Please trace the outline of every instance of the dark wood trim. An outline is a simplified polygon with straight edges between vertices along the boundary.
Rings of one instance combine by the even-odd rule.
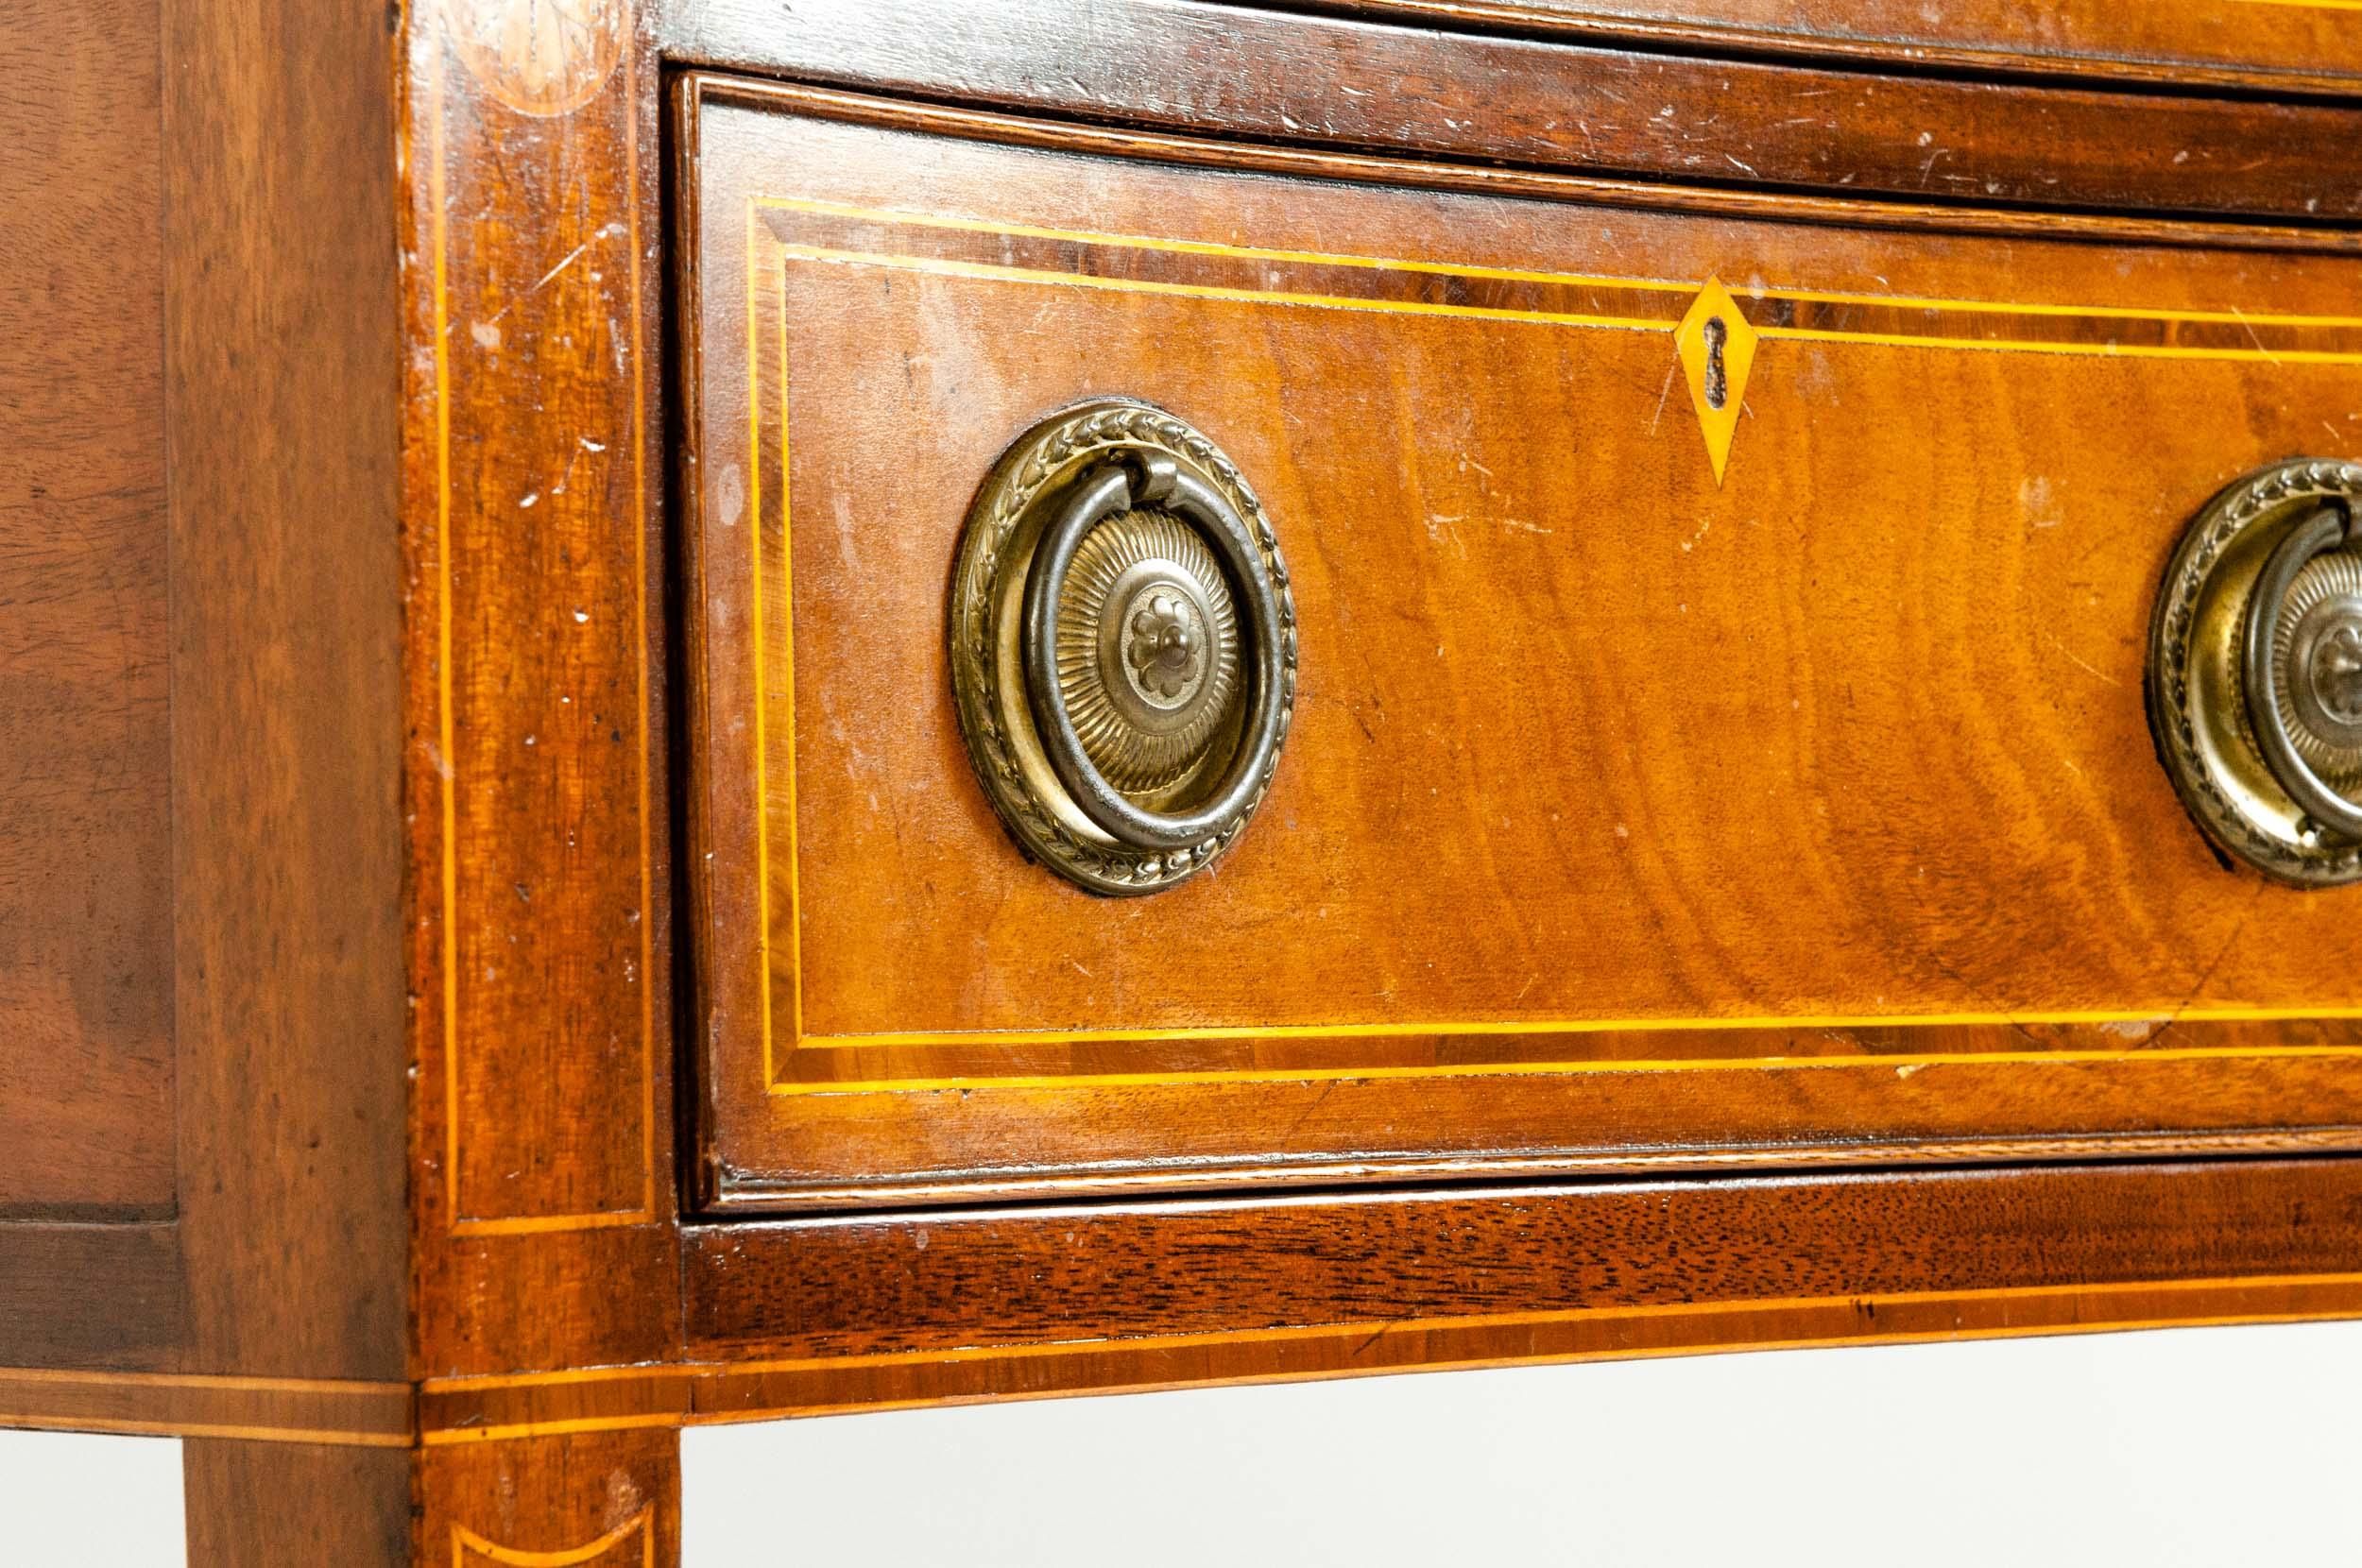
[[[1039,120],[970,108],[944,106],[796,84],[697,73],[687,87],[701,104],[735,104],[1023,145],[1150,159],[1191,166],[1601,205],[1613,205],[1755,220],[1908,231],[1933,231],[2192,247],[2352,253],[2362,250],[2362,233],[2337,229],[2072,213],[2030,212],[1703,187],[1453,162],[1395,155],[1372,156]]]
[[[1065,1341],[1085,1322],[1095,1337],[1259,1333],[1281,1325],[1369,1324],[1602,1309],[1690,1311],[1704,1304],[1940,1295],[2178,1280],[2349,1276],[2362,1304],[2362,1160],[2333,1159],[1807,1176],[1430,1190],[938,1214],[889,1221],[850,1218],[691,1231],[686,1258],[687,1337],[694,1354],[860,1355]]]
[[[1708,186],[1857,192],[1920,202],[2339,222],[2362,212],[2362,108],[2322,103],[2262,103],[2083,89],[2027,90],[2006,84],[1617,51],[1489,34],[1446,35],[1326,14],[1292,15],[1193,0],[1029,0],[997,7],[948,8],[919,0],[811,0],[785,11],[768,0],[700,0],[666,8],[659,20],[661,52],[681,62],[1109,123],[1338,150],[1366,150]]]
[[[2271,60],[2260,52],[2248,59],[2090,50],[2044,54],[1974,41],[1976,21],[1957,15],[1973,8],[1954,7],[1944,19],[1951,30],[1914,35],[1841,30],[1820,17],[1807,26],[1699,21],[1658,14],[1677,8],[1625,5],[1585,7],[1542,0],[1263,0],[1274,9],[1330,13],[1414,26],[1551,37],[1595,45],[1634,47],[1676,53],[1764,58],[1885,71],[1902,69],[2003,77],[2028,82],[2104,83],[2178,91],[2351,96],[2362,90],[2362,76],[2315,60]]]
[[[1004,1209],[700,1226],[687,1230],[688,1338],[656,1362],[427,1379],[413,1425],[406,1385],[197,1376],[0,1372],[0,1400],[14,1424],[428,1448],[902,1405],[1800,1344],[1946,1339],[2188,1323],[2289,1321],[2362,1315],[2362,1159],[2318,1159],[1481,1187]]]
[[[419,1424],[429,1450],[582,1431],[659,1427],[922,1404],[1792,1345],[1955,1339],[2157,1325],[2362,1316],[2362,1159],[2321,1159],[1484,1187],[1024,1208],[690,1227],[687,1233],[688,1338],[681,1361],[427,1381]]]
[[[0,1371],[0,1405],[21,1424],[365,1447],[525,1450],[572,1437],[900,1406],[1813,1344],[1925,1341],[2157,1326],[2362,1317],[2362,1158],[2324,1158],[1515,1185],[1005,1208],[691,1226],[684,1231],[687,1334],[654,1360],[427,1378],[416,1390],[402,1383]]]
[[[93,1367],[159,1369],[175,1365],[186,1335],[186,1287],[180,1233],[173,1223],[45,1224],[0,1223],[0,1366],[18,1368]]]

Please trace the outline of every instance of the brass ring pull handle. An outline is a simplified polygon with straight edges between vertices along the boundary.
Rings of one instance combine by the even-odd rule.
[[[2243,641],[2243,676],[2250,715],[2263,757],[2284,790],[2320,828],[2362,842],[2362,806],[2332,790],[2310,764],[2291,729],[2287,709],[2302,705],[2317,729],[2362,728],[2362,602],[2323,601],[2327,614],[2313,615],[2315,625],[2294,631],[2291,668],[2283,673],[2284,651],[2275,645],[2298,575],[2316,559],[2356,543],[2350,513],[2342,506],[2326,506],[2300,522],[2274,548],[2250,595]],[[2284,682],[2301,684],[2301,690],[2285,690]]]
[[[1027,690],[1049,759],[1082,812],[1117,842],[1145,850],[1177,850],[1206,842],[1241,813],[1261,791],[1286,726],[1278,605],[1261,552],[1243,520],[1211,487],[1160,454],[1144,458],[1134,453],[1129,461],[1104,465],[1084,477],[1045,533],[1033,559],[1024,610],[1023,645]],[[1058,670],[1061,606],[1078,547],[1098,525],[1120,513],[1161,505],[1194,524],[1214,551],[1248,612],[1241,642],[1251,652],[1253,704],[1228,767],[1205,801],[1176,814],[1146,810],[1102,774],[1084,746]],[[1102,678],[1134,681],[1136,670],[1155,668],[1160,656],[1186,678],[1189,663],[1221,655],[1204,643],[1222,633],[1206,626],[1193,603],[1210,588],[1180,565],[1170,610],[1159,613],[1154,587],[1128,596],[1132,619],[1145,624],[1118,626],[1115,664]]]
[[[2198,515],[2175,552],[2152,618],[2147,698],[2158,750],[2186,808],[2220,852],[2281,880],[2313,888],[2362,881],[2362,537],[2353,520],[2362,504],[2362,464],[2300,459],[2257,471],[2223,490]]]
[[[1234,844],[1270,786],[1293,712],[1297,647],[1293,601],[1273,525],[1234,465],[1202,435],[1165,412],[1129,400],[1100,400],[1037,425],[1005,452],[972,505],[959,549],[949,628],[955,704],[972,763],[1003,824],[1027,853],[1092,892],[1138,895],[1171,886],[1205,868]]]

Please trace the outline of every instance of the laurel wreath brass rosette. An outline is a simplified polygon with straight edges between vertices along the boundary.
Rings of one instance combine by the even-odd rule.
[[[950,647],[956,707],[973,765],[1004,825],[1028,853],[1081,886],[1102,894],[1137,895],[1165,889],[1203,869],[1234,844],[1268,790],[1293,712],[1297,652],[1294,603],[1272,522],[1234,465],[1200,433],[1160,409],[1127,400],[1100,400],[1036,426],[1004,454],[974,501],[960,543],[950,610]]]
[[[2362,529],[2356,526],[2362,464],[2303,459],[2259,470],[2218,494],[2192,523],[2172,559],[2152,622],[2148,703],[2159,750],[2185,804],[2209,837],[2226,853],[2282,881],[2317,888],[2362,880]]]

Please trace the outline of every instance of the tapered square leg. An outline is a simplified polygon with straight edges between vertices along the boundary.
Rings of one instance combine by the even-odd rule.
[[[679,1438],[670,1429],[511,1439],[430,1447],[419,1455],[420,1507],[416,1562],[424,1568],[676,1568],[679,1562]]]
[[[408,1568],[413,1559],[412,1473],[415,1451],[400,1448],[320,1445],[273,1441],[189,1439],[182,1449],[189,1568]]]
[[[410,1449],[191,1439],[183,1450],[190,1568],[676,1568],[680,1559],[678,1433],[658,1430],[523,1438]]]

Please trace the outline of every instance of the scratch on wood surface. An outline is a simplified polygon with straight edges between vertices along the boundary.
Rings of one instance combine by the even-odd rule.
[[[1669,364],[1665,379],[1650,424],[1650,435],[1654,435],[1658,429],[1663,408],[1667,400],[1675,372],[1680,367],[1677,358]]]
[[[2124,684],[2121,680],[2105,673],[2077,655],[2061,640],[2056,634],[2045,630],[2044,636],[2064,657],[2095,677],[2113,687],[2122,688]]]

